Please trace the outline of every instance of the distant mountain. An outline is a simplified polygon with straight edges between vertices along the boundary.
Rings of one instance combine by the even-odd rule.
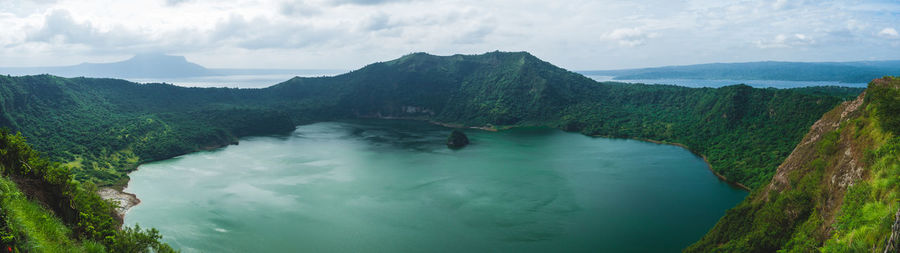
[[[876,78],[891,75],[900,75],[900,60],[896,61],[869,61],[847,62],[777,62],[773,61],[736,63],[720,63],[635,69],[579,71],[580,74],[591,75],[614,76],[614,80],[661,79],[689,79],[712,80],[774,80],[797,81],[834,81],[848,83],[866,83]]]
[[[109,63],[86,63],[70,66],[40,67],[14,67],[0,68],[0,74],[19,75],[26,75],[49,74],[66,77],[89,77],[122,78],[177,78],[211,76],[242,75],[304,75],[320,73],[340,73],[340,70],[318,70],[278,69],[210,69],[189,61],[183,56],[176,56],[157,53],[137,54],[128,60]]]
[[[80,73],[89,73],[98,77],[175,77],[198,76],[212,75],[213,72],[204,67],[194,63],[188,62],[184,56],[174,56],[162,54],[139,54],[125,61],[110,63],[84,63],[74,66],[68,68],[69,75]]]

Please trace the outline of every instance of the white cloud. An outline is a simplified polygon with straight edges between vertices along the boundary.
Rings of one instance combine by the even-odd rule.
[[[884,28],[877,34],[880,36],[890,38],[896,38],[900,37],[900,34],[898,34],[898,31],[893,28]]]
[[[126,58],[132,54],[145,51],[158,51],[183,55],[210,67],[356,68],[374,61],[390,60],[407,53],[423,51],[437,54],[480,53],[496,50],[511,51],[528,51],[562,67],[573,69],[603,69],[698,63],[767,60],[844,60],[900,58],[900,43],[885,43],[885,38],[900,38],[893,27],[900,22],[897,5],[870,0],[851,3],[833,1],[775,0],[749,1],[689,0],[681,1],[655,0],[628,1],[594,0],[549,1],[543,0],[452,0],[432,1],[392,0],[143,0],[117,1],[93,0],[63,0],[45,1],[4,0],[0,10],[0,66],[25,65],[55,65]]]
[[[28,34],[27,41],[48,43],[53,44],[77,44],[103,46],[131,45],[137,42],[131,38],[136,37],[129,31],[125,30],[120,27],[116,27],[107,31],[103,31],[93,26],[91,22],[87,21],[76,21],[67,10],[55,10],[45,16],[45,20],[43,25],[40,29]]]
[[[311,16],[321,14],[322,11],[317,7],[306,3],[302,1],[287,1],[280,4],[280,11],[283,15],[290,16],[300,15],[303,16]]]
[[[166,0],[166,3],[169,5],[176,5],[184,3],[189,1],[191,0]]]
[[[629,47],[633,47],[643,45],[647,42],[648,39],[656,37],[656,33],[650,33],[646,32],[639,28],[620,28],[614,30],[606,35],[607,38],[616,41],[619,45]]]
[[[754,43],[757,47],[764,49],[773,48],[785,48],[805,46],[810,45],[816,43],[810,36],[803,34],[796,33],[792,35],[778,34],[773,38],[769,40],[759,40]]]
[[[787,2],[787,0],[776,0],[772,5],[774,9],[781,9]]]
[[[339,5],[344,4],[365,5],[378,5],[390,3],[401,2],[407,2],[412,0],[332,0],[331,3],[334,4]]]

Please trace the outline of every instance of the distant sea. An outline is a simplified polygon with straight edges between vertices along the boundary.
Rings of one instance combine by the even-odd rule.
[[[331,72],[292,74],[277,74],[255,75],[232,75],[210,76],[191,77],[181,78],[124,78],[127,80],[140,83],[166,83],[186,87],[217,87],[240,88],[265,88],[288,80],[296,76],[303,77],[312,77],[333,76],[345,73],[344,71],[333,71]]]
[[[649,79],[627,80],[613,80],[614,76],[605,76],[585,75],[599,82],[645,83],[643,84],[666,84],[698,88],[701,87],[709,87],[716,88],[730,85],[743,84],[758,88],[793,88],[815,86],[834,86],[857,87],[866,87],[867,83],[845,83],[834,81],[793,81],[771,80],[709,80],[687,79]]]

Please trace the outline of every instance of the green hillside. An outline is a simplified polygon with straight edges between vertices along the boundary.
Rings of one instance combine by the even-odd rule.
[[[755,191],[743,202],[729,211],[705,237],[687,249],[689,252],[897,252],[900,241],[887,242],[892,233],[900,233],[900,226],[894,226],[900,196],[900,130],[897,117],[900,113],[900,80],[893,78],[874,80],[865,93],[852,102],[844,104],[825,114],[813,127],[796,149],[779,168],[771,182]],[[890,244],[893,250],[883,250]]]
[[[5,250],[13,252],[147,252],[151,249],[155,252],[173,252],[169,246],[159,242],[160,236],[155,229],[143,230],[138,227],[121,229],[121,221],[114,211],[114,205],[100,198],[95,185],[90,182],[83,183],[74,179],[67,166],[52,162],[42,157],[26,143],[24,138],[18,134],[12,134],[5,130],[0,130],[0,213],[0,245]]]

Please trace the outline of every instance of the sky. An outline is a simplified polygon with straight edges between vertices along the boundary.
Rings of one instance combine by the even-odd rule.
[[[527,51],[558,66],[573,70],[614,69],[721,62],[776,61],[843,61],[900,59],[900,1],[765,0],[761,1],[690,0],[610,1],[496,0],[175,0],[30,0],[0,0],[0,66],[57,66],[91,62],[108,62],[124,60],[137,53],[163,53],[186,56],[188,60],[208,67],[223,68],[354,69],[373,62],[390,60],[415,51],[439,55],[476,54],[492,51]]]

